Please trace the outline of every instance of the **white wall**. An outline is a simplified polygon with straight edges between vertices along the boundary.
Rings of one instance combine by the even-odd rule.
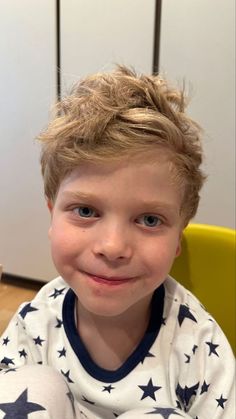
[[[12,0],[1,2],[0,19],[0,55],[1,59],[0,74],[0,260],[6,272],[27,277],[47,280],[56,275],[51,260],[47,234],[49,218],[44,201],[39,163],[39,149],[32,140],[47,123],[50,105],[54,102],[56,94],[55,1],[41,0]],[[234,9],[234,0],[163,0],[162,11],[161,52],[161,69],[174,80],[184,77],[195,87],[190,112],[206,129],[205,148],[207,160],[206,169],[210,176],[204,191],[197,221],[230,226],[234,225],[234,198],[233,194],[234,170]],[[121,62],[136,67],[138,71],[151,72],[152,60],[155,0],[61,0],[62,62],[63,92],[67,91],[73,81],[90,72],[109,69],[114,62]]]
[[[44,201],[39,163],[39,149],[34,142],[34,138],[47,123],[49,107],[55,99],[56,92],[55,81],[55,1],[42,0],[39,2],[35,0],[12,0],[1,2],[0,13],[0,55],[1,59],[0,74],[0,261],[3,265],[4,272],[39,279],[51,278],[55,273],[50,256],[47,234],[49,218]]]
[[[61,62],[63,93],[67,93],[73,83],[83,76],[100,71],[109,71],[117,63],[132,66],[139,71],[151,73],[152,69],[154,38],[155,0],[74,0],[61,0]]]
[[[202,199],[197,217],[194,221],[205,223],[221,225],[231,227],[235,227],[235,0],[162,0],[162,7],[160,67],[161,71],[174,81],[180,82],[184,77],[192,87],[192,99],[189,112],[203,127],[205,131],[204,147],[205,151],[205,170],[209,176],[208,180],[202,192]]]
[[[1,193],[0,210],[0,261],[3,265],[4,272],[31,278],[47,280],[56,275],[51,260],[47,234],[49,218],[44,201],[39,163],[39,148],[32,140],[47,123],[51,104],[55,101],[56,91],[56,58],[55,1],[41,0],[12,0],[1,3],[0,14],[0,55],[2,60],[0,70],[0,188]],[[152,73],[154,18],[155,0],[129,0],[61,0],[61,53],[63,91],[67,91],[75,80],[88,73],[106,69],[115,61],[134,65],[137,69]]]

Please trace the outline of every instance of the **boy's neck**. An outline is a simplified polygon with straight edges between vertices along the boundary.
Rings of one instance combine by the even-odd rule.
[[[126,312],[114,317],[102,316],[98,316],[85,310],[81,304],[77,303],[77,325],[78,331],[83,342],[91,357],[96,364],[101,367],[108,370],[116,370],[123,364],[136,348],[142,339],[144,335],[148,325],[150,317],[151,301],[152,296],[148,296],[143,302],[141,311],[139,306],[129,308]]]

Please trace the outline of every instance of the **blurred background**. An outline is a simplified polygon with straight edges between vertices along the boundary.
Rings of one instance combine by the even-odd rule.
[[[33,138],[47,125],[51,106],[59,96],[68,93],[73,82],[87,74],[112,69],[116,63],[132,66],[139,72],[151,73],[158,70],[174,83],[180,85],[184,78],[192,93],[189,114],[204,127],[205,161],[204,166],[209,178],[202,192],[202,198],[198,214],[193,222],[219,225],[234,228],[235,224],[235,0],[44,0],[0,0],[0,260],[5,273],[35,280],[48,281],[57,275],[51,261],[47,232],[50,220],[44,200],[39,161],[40,150]]]

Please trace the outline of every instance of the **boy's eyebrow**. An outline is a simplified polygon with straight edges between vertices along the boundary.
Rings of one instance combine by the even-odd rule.
[[[62,192],[62,194],[63,198],[78,199],[83,199],[87,200],[92,199],[90,200],[94,199],[99,200],[99,197],[90,193],[82,192],[68,191],[64,191],[66,192]]]
[[[172,212],[177,211],[179,211],[178,205],[167,202],[158,201],[154,200],[141,200],[137,203],[137,207],[150,208],[153,210],[167,210]],[[76,191],[66,191],[62,193],[63,198],[69,199],[91,201],[103,202],[103,201],[99,196],[89,193]]]
[[[139,204],[140,206],[152,208],[150,209],[154,210],[158,210],[158,211],[162,210],[166,210],[172,212],[180,211],[179,210],[179,206],[177,204],[173,203],[166,202],[160,201],[151,200],[149,201],[143,200],[139,202]]]

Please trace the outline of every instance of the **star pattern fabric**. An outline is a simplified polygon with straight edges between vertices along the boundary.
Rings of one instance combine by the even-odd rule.
[[[40,338],[40,336],[36,337],[38,338],[33,338],[33,339],[35,343],[35,345],[43,346],[42,345],[42,344],[45,340]]]
[[[12,372],[14,372],[18,371],[14,368],[10,368],[4,371],[5,374]]]
[[[72,406],[73,413],[75,416],[75,400],[73,395],[70,389],[69,390],[66,394],[70,401]]]
[[[57,324],[56,324],[55,328],[61,328],[63,324],[63,321],[57,318],[56,319]]]
[[[148,414],[158,414],[164,419],[169,419],[170,415],[172,415],[174,414],[178,416],[182,416],[183,418],[182,414],[178,413],[176,409],[172,408],[162,408],[156,407],[155,410],[152,411],[147,413]]]
[[[4,338],[3,337],[3,341],[2,345],[7,345],[10,341],[8,337]]]
[[[49,298],[54,298],[54,299],[62,295],[63,295],[63,293],[66,288],[65,286],[64,288],[58,289],[55,288],[53,293],[50,295],[49,294]]]
[[[61,370],[62,375],[65,377],[68,383],[73,383],[73,381],[70,377],[70,370],[69,370],[66,372],[65,372]]]
[[[64,357],[66,356],[66,350],[63,346],[63,349],[61,350],[56,351],[59,353],[59,357],[65,356]]]
[[[23,319],[27,316],[26,315],[30,313],[39,310],[36,308],[31,306],[31,303],[29,303],[27,304],[23,307],[19,313]]]
[[[12,365],[16,365],[15,364],[12,357],[12,359],[11,359],[7,357],[4,357],[1,361],[2,364],[6,364],[4,365],[7,366],[7,367],[12,364]]]
[[[23,349],[19,351],[18,350],[20,357],[25,357],[26,359],[27,355],[27,354],[25,350]]]
[[[152,380],[152,378],[151,377],[147,385],[139,385],[139,387],[143,392],[143,396],[142,394],[141,400],[146,399],[144,398],[149,397],[156,401],[156,397],[155,395],[156,391],[157,391],[162,387],[158,386],[154,386]]]
[[[201,388],[201,393],[199,394],[204,394],[202,393],[207,392],[210,385],[211,384],[207,384],[205,381],[204,379],[204,381]]]
[[[227,341],[216,323],[203,308],[197,299],[170,277],[165,281],[163,298],[164,308],[160,309],[161,305],[160,292],[153,301],[152,314],[147,331],[139,345],[123,365],[117,371],[107,371],[96,365],[91,358],[78,335],[75,316],[76,298],[61,277],[43,287],[32,302],[22,304],[0,340],[0,380],[7,376],[17,374],[18,368],[24,365],[37,364],[49,365],[60,372],[69,389],[65,395],[73,409],[76,402],[81,403],[81,412],[86,405],[86,411],[98,412],[98,416],[112,419],[127,411],[129,405],[137,409],[145,409],[142,418],[150,416],[159,419],[174,419],[178,417],[197,419],[212,417],[216,419],[231,419],[230,414],[233,404],[234,357]],[[12,419],[10,409],[21,406],[24,415],[30,415],[30,409],[44,409],[36,400],[29,400],[26,390],[10,403],[5,403],[0,399],[0,407],[8,419]]]
[[[206,342],[206,343],[209,347],[209,356],[211,356],[213,354],[217,356],[219,356],[216,350],[216,348],[220,345],[216,344],[212,343],[214,342]]]
[[[189,319],[195,322],[197,322],[196,318],[193,315],[190,311],[189,307],[187,305],[181,304],[179,308],[178,319],[178,320],[180,327],[185,319]]]
[[[193,396],[195,396],[199,386],[199,383],[196,384],[190,387],[186,386],[184,388],[178,383],[176,390],[176,394],[179,398],[182,403],[184,407],[184,410],[187,411],[188,406]]]
[[[116,388],[111,385],[108,386],[104,386],[104,389],[101,391],[105,392],[103,391],[108,391],[108,393],[111,393],[112,390]]]
[[[218,403],[217,407],[218,406],[220,406],[223,410],[224,408],[224,404],[227,400],[225,397],[224,399],[222,394],[219,399],[216,399],[216,400]]]
[[[28,391],[26,388],[15,401],[11,403],[0,403],[0,408],[5,414],[4,419],[14,419],[18,418],[23,419],[28,419],[28,414],[35,412],[42,411],[46,409],[42,406],[36,403],[30,402],[28,400]]]

